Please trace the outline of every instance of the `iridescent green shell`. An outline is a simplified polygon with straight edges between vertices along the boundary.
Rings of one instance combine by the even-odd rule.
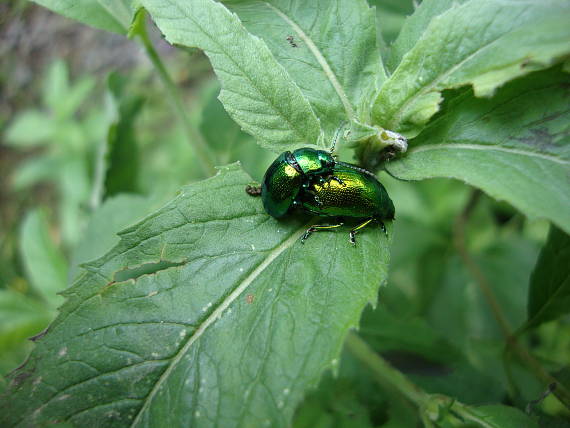
[[[299,192],[302,186],[303,175],[302,171],[296,168],[291,163],[292,152],[284,152],[273,162],[267,170],[263,178],[261,195],[264,208],[267,213],[274,217],[278,218],[283,216],[288,212]]]
[[[322,150],[318,150],[311,148],[303,148],[293,151],[293,157],[304,174],[311,175],[321,174],[332,170],[335,164],[335,161],[331,153]]]
[[[335,179],[328,179],[323,183],[315,181],[300,195],[300,201],[304,210],[320,216],[331,216],[365,218],[372,217],[381,220],[393,220],[395,213],[395,209],[393,203],[384,187],[373,174],[355,165],[337,162],[331,174]]]

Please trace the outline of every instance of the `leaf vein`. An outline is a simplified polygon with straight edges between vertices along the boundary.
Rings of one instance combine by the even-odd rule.
[[[168,377],[189,349],[204,333],[223,313],[264,270],[282,253],[292,245],[306,231],[304,226],[296,231],[287,239],[272,250],[244,280],[240,282],[237,286],[221,303],[215,310],[204,319],[193,334],[189,336],[186,342],[174,356],[166,369],[152,388],[132,423],[131,427],[136,426],[153,399],[162,384]]]
[[[290,18],[282,11],[273,5],[267,2],[263,2],[267,7],[271,9],[287,23],[298,35],[305,43],[321,67],[325,75],[330,82],[340,99],[347,115],[350,120],[355,119],[355,113],[342,86],[325,58],[313,41],[303,30],[299,25]]]

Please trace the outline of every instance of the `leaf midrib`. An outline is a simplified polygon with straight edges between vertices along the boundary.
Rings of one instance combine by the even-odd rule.
[[[176,367],[178,363],[184,356],[191,347],[217,319],[221,318],[223,313],[249,286],[279,255],[292,246],[294,242],[298,240],[312,221],[297,229],[291,236],[267,254],[267,255],[249,275],[237,285],[237,287],[225,298],[217,308],[213,311],[199,324],[197,328],[171,360],[167,367],[144,400],[143,404],[139,410],[130,427],[136,427],[145,411],[149,407],[162,384]]]
[[[272,10],[290,26],[300,38],[304,41],[322,69],[325,75],[330,82],[342,103],[345,111],[349,119],[351,120],[355,119],[355,114],[347,95],[324,56],[313,41],[303,30],[297,23],[290,18],[282,11],[273,5],[267,2],[263,3]]]

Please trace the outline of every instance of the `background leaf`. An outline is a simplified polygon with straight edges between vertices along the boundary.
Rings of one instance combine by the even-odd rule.
[[[360,399],[358,395],[358,386],[345,378],[339,379],[334,379],[329,375],[322,381],[318,392],[311,393],[303,402],[296,412],[293,425],[294,428],[373,428],[374,426],[371,420],[370,411]],[[343,355],[343,364],[345,359]]]
[[[304,0],[272,0],[268,1],[248,0],[244,1],[227,2],[227,6],[238,15],[249,32],[262,38],[276,59],[287,71],[309,101],[327,135],[326,142],[330,141],[335,131],[344,119],[368,121],[371,98],[385,78],[376,43],[375,15],[365,0],[342,2],[327,0],[314,1],[309,9]]]
[[[76,425],[99,423],[103,420],[110,426],[154,426],[158,424],[210,426],[214,420],[225,426],[287,426],[305,388],[316,385],[324,368],[336,367],[346,330],[356,325],[365,304],[375,300],[378,287],[385,280],[388,261],[388,242],[380,228],[367,228],[354,248],[348,243],[347,230],[336,233],[317,233],[303,245],[298,241],[307,226],[306,218],[279,222],[264,213],[260,199],[248,196],[243,189],[251,179],[234,164],[213,178],[184,188],[177,199],[122,234],[121,242],[103,258],[86,266],[87,270],[66,294],[68,299],[49,331],[38,343],[27,364],[13,376],[18,377],[12,397],[0,413],[3,425],[44,423],[64,419]],[[140,274],[141,266],[153,274]]]
[[[29,110],[23,112],[11,123],[6,132],[5,142],[13,146],[24,147],[32,147],[40,145],[47,142],[53,136],[55,129],[55,123],[48,115],[36,110]]]
[[[549,235],[548,240],[543,248],[531,277],[528,300],[528,318],[525,328],[531,328],[570,312],[570,237],[564,232],[552,225]]]
[[[82,272],[80,265],[93,260],[112,249],[119,241],[118,232],[135,223],[145,216],[158,209],[165,201],[167,195],[157,195],[153,197],[128,194],[122,194],[106,199],[100,207],[91,215],[82,239],[73,252],[69,278],[74,279]]]
[[[44,303],[15,291],[1,289],[0,294],[0,393],[3,393],[8,384],[3,376],[19,365],[26,357],[30,351],[33,343],[27,339],[40,332],[53,319],[54,313]]]
[[[528,216],[547,218],[565,230],[570,232],[570,194],[560,190],[568,187],[570,160],[570,113],[565,88],[569,81],[569,75],[555,69],[531,75],[511,83],[501,90],[491,100],[474,98],[470,92],[464,92],[448,103],[439,117],[417,138],[413,140],[413,145],[405,156],[387,165],[387,170],[399,179],[416,180],[434,177],[454,177],[480,188],[496,199],[507,201]]]
[[[28,213],[22,225],[20,240],[21,255],[26,269],[27,275],[35,291],[54,309],[63,299],[56,294],[63,290],[67,283],[67,264],[65,259],[50,236],[48,223],[44,213],[38,209]]]
[[[233,121],[217,98],[220,88],[219,81],[213,80],[202,95],[202,103],[203,107],[200,112],[199,123],[199,128],[207,144],[216,154],[216,163],[221,165],[239,161],[245,170],[254,180],[261,181],[267,168],[275,158],[275,154],[254,143],[254,139],[246,133]]]
[[[296,146],[319,145],[320,127],[318,119],[300,90],[283,68],[275,59],[263,41],[247,32],[237,17],[220,4],[211,0],[197,0],[190,2],[179,0],[172,0],[166,6],[162,0],[144,0],[144,4],[160,29],[171,43],[203,49],[209,58],[222,86],[220,99],[228,112],[243,129],[255,137],[262,146],[279,153]]]
[[[128,31],[137,8],[138,0],[33,0],[33,1],[62,15],[82,22],[93,27],[113,32],[126,35]]]
[[[385,128],[403,133],[408,137],[415,137],[437,110],[442,99],[441,90],[472,84],[476,97],[492,96],[496,89],[508,81],[536,70],[546,68],[570,53],[570,28],[567,24],[570,19],[570,3],[564,0],[552,0],[537,2],[515,2],[503,0],[473,0],[452,8],[433,19],[416,44],[403,58],[395,72],[381,89],[373,108],[373,116],[375,123]],[[426,21],[419,18],[415,23],[421,27]],[[436,3],[429,3],[433,8]]]
[[[108,153],[107,158],[107,169],[104,184],[106,197],[123,192],[127,193],[136,191],[138,187],[139,159],[139,150],[135,135],[135,122],[145,101],[141,95],[129,95],[126,77],[115,74],[111,74],[108,79],[109,97],[108,102],[112,104],[116,114],[107,134]]]
[[[399,317],[390,313],[386,307],[388,303],[383,299],[385,288],[380,295],[380,305],[374,310],[368,308],[363,315],[360,332],[369,344],[395,367],[404,373],[416,384],[427,392],[445,394],[469,404],[482,404],[491,401],[500,401],[505,391],[499,380],[472,365],[458,347],[452,345],[436,330],[420,317]]]
[[[391,45],[397,37],[403,25],[406,21],[406,17],[414,12],[414,2],[411,0],[368,0],[368,3],[376,8],[377,31],[381,32],[378,37],[382,39],[380,46],[386,48],[386,45]],[[392,50],[393,46],[390,46],[390,50]]]
[[[454,5],[461,4],[469,0],[423,0],[415,10],[412,6],[408,11],[411,16],[407,17],[403,23],[395,41],[390,47],[386,67],[391,75],[397,67],[406,53],[411,50],[422,36],[432,20],[432,19],[446,11]],[[406,2],[398,1],[398,5],[402,6]],[[383,1],[377,0],[376,3],[381,3],[376,7],[380,7]]]
[[[22,340],[30,337],[39,332],[48,323],[52,316],[51,311],[39,301],[32,299],[14,291],[0,290],[0,355],[4,356],[3,354]]]

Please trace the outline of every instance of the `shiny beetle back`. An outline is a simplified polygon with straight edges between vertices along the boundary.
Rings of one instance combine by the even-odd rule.
[[[304,210],[320,216],[334,216],[364,218],[371,217],[381,220],[393,220],[395,212],[394,205],[383,185],[377,180],[373,174],[355,165],[338,162],[332,172],[339,180],[328,180],[324,183],[315,181],[301,194],[301,203]]]
[[[321,174],[332,170],[335,164],[335,161],[331,153],[322,150],[318,150],[311,148],[301,148],[296,150],[292,153],[295,160],[304,174],[310,175]]]

